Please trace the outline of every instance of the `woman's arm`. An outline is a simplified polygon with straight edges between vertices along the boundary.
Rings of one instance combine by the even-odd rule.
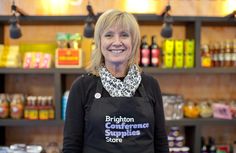
[[[157,80],[154,79],[155,85],[153,86],[154,96],[155,103],[154,107],[155,117],[155,153],[169,153],[169,149],[168,144],[165,124],[165,120],[164,113],[162,97],[160,88],[158,83]]]
[[[70,94],[69,94],[66,112],[66,116],[64,128],[63,148],[63,153],[82,153],[83,149],[83,141],[84,121],[84,111],[83,106],[85,97],[83,85],[83,77],[81,77],[75,81],[72,86],[70,90]]]

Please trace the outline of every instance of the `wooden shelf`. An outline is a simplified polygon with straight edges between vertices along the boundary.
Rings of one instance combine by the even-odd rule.
[[[142,67],[142,69],[145,73],[154,74],[178,74],[176,73],[185,74],[236,74],[236,69],[235,67],[223,68],[186,68],[176,69],[172,68],[170,69],[151,67]],[[86,73],[85,69],[81,68],[60,68],[42,69],[31,69],[13,68],[0,68],[0,74],[53,74],[57,73],[62,74],[82,74]]]
[[[166,122],[166,126],[197,126],[218,125],[226,125],[235,126],[236,124],[236,119],[229,119],[231,120],[225,119],[206,118],[191,119],[185,118],[184,119],[176,120],[167,120]],[[0,119],[0,126],[41,126],[62,126],[64,125],[64,121],[62,120],[44,120],[46,121],[40,120],[24,120],[4,119]]]
[[[42,120],[25,120],[21,119],[23,120],[6,119],[0,119],[0,126],[57,126],[64,125],[64,122],[60,120],[44,120],[46,121]]]

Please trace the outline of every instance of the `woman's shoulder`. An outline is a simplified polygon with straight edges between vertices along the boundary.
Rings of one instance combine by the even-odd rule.
[[[141,75],[143,83],[153,83],[158,81],[152,76],[150,74],[142,73]]]
[[[93,86],[97,83],[98,77],[99,76],[96,76],[90,73],[85,73],[87,74],[83,74],[77,77],[74,81],[72,85],[73,86],[81,86],[86,87]]]

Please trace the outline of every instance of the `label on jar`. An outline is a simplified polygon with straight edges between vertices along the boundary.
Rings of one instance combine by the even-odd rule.
[[[223,53],[219,53],[218,55],[219,59],[219,61],[224,61],[224,54]]]
[[[225,61],[231,61],[231,53],[225,53]]]
[[[236,53],[232,53],[232,61],[236,61]]]

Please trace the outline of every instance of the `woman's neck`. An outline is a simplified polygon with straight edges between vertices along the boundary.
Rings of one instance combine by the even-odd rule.
[[[124,77],[127,75],[128,67],[128,65],[124,65],[120,64],[121,65],[116,65],[112,64],[114,65],[106,64],[105,65],[107,69],[113,76],[117,78]]]

